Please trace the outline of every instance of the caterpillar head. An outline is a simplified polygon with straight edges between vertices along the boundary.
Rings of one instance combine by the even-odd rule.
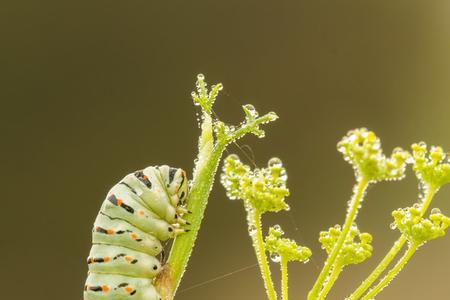
[[[188,194],[188,179],[185,171],[181,169],[176,169],[173,182],[172,183],[174,186],[174,191],[176,188],[176,194],[179,200],[179,204],[183,205],[186,201]]]
[[[166,183],[167,189],[169,193],[172,197],[172,201],[174,205],[183,204],[185,203],[188,193],[188,179],[186,173],[183,169],[179,168],[173,168],[165,165],[159,167],[159,170]]]

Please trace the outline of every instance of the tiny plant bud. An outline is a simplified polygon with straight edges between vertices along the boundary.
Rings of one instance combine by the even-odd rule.
[[[265,240],[266,251],[270,252],[271,256],[275,255],[280,257],[280,260],[286,260],[286,262],[295,261],[308,262],[310,257],[313,254],[309,248],[305,247],[298,246],[296,242],[290,239],[286,238],[281,238],[284,233],[278,225],[274,227],[270,227],[268,235]]]
[[[429,217],[430,218],[422,218],[418,209],[414,207],[408,207],[410,208],[396,210],[391,214],[394,218],[396,226],[408,239],[410,243],[419,246],[429,241],[445,235],[445,230],[450,226],[450,218],[444,215],[437,209],[433,209]]]
[[[358,230],[356,226],[352,226],[345,240],[341,251],[338,256],[336,263],[340,265],[344,266],[352,264],[358,264],[364,261],[372,255],[372,248],[371,244],[372,240],[372,236],[368,233],[362,233]],[[325,249],[328,254],[330,253],[335,245],[337,240],[342,233],[340,227],[334,226],[336,227],[332,227],[327,231],[322,231],[320,234],[319,241],[322,245],[322,248]]]
[[[413,165],[413,169],[415,172],[418,179],[427,187],[437,190],[444,185],[450,182],[450,165],[449,161],[446,161],[446,155],[441,147],[432,146],[428,152],[425,142],[421,142],[412,145],[412,157],[411,161]]]
[[[388,158],[383,154],[380,141],[373,131],[362,128],[349,131],[347,135],[338,143],[338,151],[344,154],[344,159],[350,163],[354,167],[357,178],[364,178],[369,181],[373,182],[387,180],[398,180],[403,178],[405,174],[405,169],[406,161],[408,157],[408,153],[400,148],[395,148],[390,158]]]

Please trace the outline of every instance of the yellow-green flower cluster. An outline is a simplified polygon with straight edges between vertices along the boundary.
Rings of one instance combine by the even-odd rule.
[[[421,218],[421,213],[419,208],[413,207],[395,210],[392,214],[395,221],[395,225],[408,239],[412,243],[417,246],[419,246],[428,241],[445,235],[445,231],[450,225],[450,218],[444,215],[437,209],[433,209],[428,219],[426,218]]]
[[[405,169],[406,161],[409,156],[407,152],[400,148],[395,148],[390,158],[388,158],[383,154],[380,140],[375,134],[375,133],[364,128],[349,131],[348,133],[337,145],[339,151],[343,153],[345,160],[352,164],[356,172],[357,178],[364,178],[369,181],[396,180],[402,179],[405,174]]]
[[[242,199],[248,205],[259,213],[272,212],[277,212],[281,210],[288,210],[289,206],[285,202],[285,197],[289,196],[289,191],[286,186],[287,175],[280,159],[276,158],[269,159],[268,168],[257,169],[251,170],[250,167],[242,163],[237,155],[232,154],[225,159],[221,181],[227,192],[227,196],[231,199]]]
[[[371,256],[373,248],[371,247],[372,237],[369,233],[361,233],[356,226],[352,226],[344,242],[342,249],[337,258],[336,263],[345,266],[351,264],[357,264],[362,262]],[[331,227],[328,231],[324,231],[320,232],[319,240],[322,245],[322,248],[325,249],[328,254],[332,251],[341,233],[341,227],[337,224],[335,227]]]
[[[449,160],[445,161],[446,155],[441,147],[432,146],[429,152],[427,149],[427,145],[423,142],[412,144],[412,156],[413,168],[418,178],[425,184],[436,189],[438,189],[445,184],[450,183],[450,165]]]
[[[274,226],[269,228],[269,233],[265,240],[265,244],[266,250],[270,252],[272,260],[276,262],[280,260],[291,261],[301,261],[306,263],[309,259],[312,254],[311,250],[307,247],[303,247],[296,244],[296,242],[290,239],[286,238],[281,238],[284,233],[279,225]]]

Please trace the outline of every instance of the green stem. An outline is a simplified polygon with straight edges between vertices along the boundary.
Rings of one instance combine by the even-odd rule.
[[[288,272],[287,267],[288,261],[285,257],[281,256],[281,260],[280,265],[281,269],[282,281],[281,283],[282,287],[282,299],[284,300],[288,300]]]
[[[196,170],[196,176],[193,181],[188,202],[188,209],[193,213],[186,217],[191,224],[189,227],[190,231],[177,237],[174,242],[166,265],[164,274],[158,278],[157,286],[162,298],[168,300],[173,299],[187,265],[197,237],[207,204],[209,195],[213,184],[213,180],[221,158],[225,145],[218,144],[208,159],[201,167]]]
[[[349,296],[348,300],[355,300],[360,298],[378,278],[384,271],[403,247],[407,240],[406,235],[402,234],[382,260],[378,265],[372,272],[350,296]],[[422,205],[420,213],[421,218],[425,213],[438,189],[430,187],[428,190]]]
[[[253,244],[259,265],[261,273],[269,300],[277,300],[277,296],[271,276],[271,274],[266,255],[266,252],[263,240],[261,224],[261,213],[256,211],[247,210],[250,215],[248,220],[249,222],[249,229],[255,232],[249,232],[253,242]]]
[[[343,269],[343,265],[340,263],[336,263],[333,269],[327,282],[319,295],[319,300],[321,300],[325,299],[332,287],[338,278]]]
[[[369,181],[365,178],[360,178],[357,183],[353,197],[346,218],[341,234],[332,251],[329,255],[321,272],[308,296],[307,300],[312,300],[317,299],[319,293],[326,279],[329,274],[346,238],[349,231],[352,225],[356,218],[359,206],[364,196],[365,191],[369,183]]]
[[[397,263],[380,282],[363,297],[362,300],[367,300],[372,299],[387,286],[402,269],[404,266],[409,260],[413,254],[414,254],[418,247],[417,245],[411,245],[404,255],[403,256]]]

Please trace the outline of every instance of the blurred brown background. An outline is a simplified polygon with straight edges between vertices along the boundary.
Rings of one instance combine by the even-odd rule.
[[[353,172],[335,149],[336,142],[350,129],[363,126],[374,130],[382,139],[385,151],[423,139],[450,149],[450,4],[444,1],[261,1],[14,1],[0,2],[0,83],[2,146],[2,209],[0,244],[1,299],[80,300],[87,268],[85,262],[90,246],[91,227],[106,191],[125,174],[148,165],[165,163],[192,170],[199,130],[190,96],[196,74],[202,72],[210,83],[222,82],[225,87],[215,109],[224,121],[237,122],[242,119],[241,104],[253,103],[261,113],[275,110],[281,119],[267,127],[267,138],[245,137],[239,145],[250,145],[257,164],[262,165],[272,156],[279,156],[286,164],[289,174],[291,212],[268,215],[264,218],[265,226],[280,223],[290,236],[313,249],[314,259],[308,265],[290,264],[290,290],[292,299],[304,299],[325,257],[317,241],[319,231],[342,221],[353,183]],[[258,270],[254,267],[196,288],[189,287],[255,263],[241,203],[228,201],[222,187],[216,181],[199,239],[177,299],[266,299]],[[365,277],[391,245],[399,234],[389,229],[392,209],[409,205],[416,201],[417,183],[411,171],[403,182],[378,184],[371,189],[358,220],[362,230],[374,233],[375,256],[364,264],[347,268],[329,299],[343,299]],[[421,249],[393,284],[380,295],[379,299],[450,299],[450,237],[431,242]],[[433,205],[450,214],[450,186],[438,194]],[[238,148],[230,146],[230,151],[242,154]]]

